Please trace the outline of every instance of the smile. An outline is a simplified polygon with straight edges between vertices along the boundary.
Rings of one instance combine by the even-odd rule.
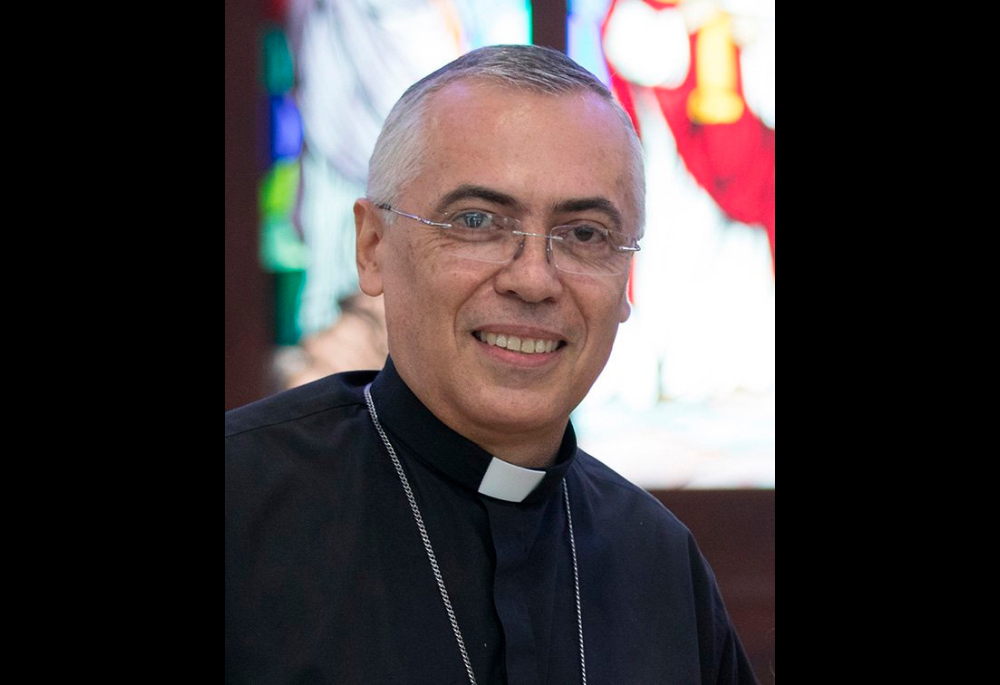
[[[481,341],[489,345],[527,354],[551,353],[560,346],[560,341],[529,338],[488,332],[477,331],[473,334]]]

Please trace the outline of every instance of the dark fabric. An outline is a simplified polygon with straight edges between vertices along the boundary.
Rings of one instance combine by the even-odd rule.
[[[572,561],[562,491],[563,479],[569,488],[579,564],[588,683],[753,683],[750,667],[730,623],[711,572],[688,531],[659,502],[577,448],[572,427],[568,427],[556,461],[538,487],[522,504],[499,501],[475,492],[491,456],[438,421],[401,381],[390,360],[381,373],[357,372],[336,375],[226,413],[226,681],[233,683],[461,683],[469,680],[418,530],[397,473],[368,415],[362,390],[369,381],[380,420],[404,467],[419,506],[479,683],[571,683],[581,681]]]

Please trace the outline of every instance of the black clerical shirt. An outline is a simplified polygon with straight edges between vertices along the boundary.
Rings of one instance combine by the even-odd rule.
[[[656,500],[578,448],[570,425],[552,467],[505,492],[504,473],[488,475],[495,458],[439,422],[404,384],[390,359],[382,372],[353,372],[333,376],[226,413],[226,682],[239,683],[468,683],[458,645],[400,479],[367,410],[362,390],[369,382],[379,418],[404,468],[421,513],[478,683],[580,683],[580,654],[573,565],[561,484],[568,486],[577,550],[587,678],[589,683],[755,683],[710,571],[686,528]]]

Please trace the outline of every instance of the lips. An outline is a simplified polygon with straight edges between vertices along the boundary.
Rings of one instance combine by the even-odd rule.
[[[473,334],[481,341],[489,345],[504,348],[509,350],[526,354],[550,353],[560,347],[561,341],[554,339],[534,338],[490,332],[477,331]]]

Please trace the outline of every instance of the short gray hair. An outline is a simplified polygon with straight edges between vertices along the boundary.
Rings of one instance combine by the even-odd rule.
[[[625,127],[629,146],[631,181],[628,199],[637,222],[636,235],[642,236],[645,213],[645,180],[642,147],[629,116],[602,82],[592,74],[560,52],[546,47],[527,45],[498,45],[485,47],[469,52],[420,80],[409,88],[390,111],[375,145],[369,164],[367,196],[373,202],[393,205],[398,202],[398,193],[419,175],[426,142],[419,131],[430,95],[450,84],[464,78],[482,79],[532,92],[556,95],[585,91],[595,93],[615,110]]]

